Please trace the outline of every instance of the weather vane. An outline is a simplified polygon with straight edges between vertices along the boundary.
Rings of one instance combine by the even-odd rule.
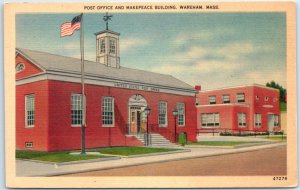
[[[106,14],[103,18],[103,19],[106,23],[106,30],[108,30],[108,25],[109,19],[110,21],[112,16],[113,18],[113,15],[108,15],[108,12],[106,12]]]

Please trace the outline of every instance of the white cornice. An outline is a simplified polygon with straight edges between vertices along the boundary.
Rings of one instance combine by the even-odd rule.
[[[86,84],[90,84],[102,86],[108,86],[112,87],[119,88],[134,90],[140,90],[144,91],[153,92],[155,92],[150,89],[158,89],[160,93],[167,93],[188,96],[195,96],[195,94],[194,90],[177,88],[150,84],[134,82],[135,81],[129,81],[119,80],[102,77],[97,77],[89,75],[85,75],[85,82]],[[66,73],[51,71],[47,71],[46,73],[42,73],[34,75],[33,76],[17,80],[16,81],[16,85],[22,85],[26,84],[40,81],[45,80],[53,80],[66,82],[81,83],[81,79],[79,74],[78,73],[74,73],[66,72]],[[129,88],[131,85],[141,87],[145,87],[145,89],[149,89],[150,90],[145,90],[142,88],[137,89]],[[118,84],[124,84],[125,88],[120,85],[116,85]]]
[[[227,103],[225,104],[215,104],[201,105],[196,106],[199,107],[216,107],[220,106],[224,107],[228,106],[226,107],[233,106],[248,107],[250,107],[250,105],[249,104],[239,103],[228,103],[230,104]]]

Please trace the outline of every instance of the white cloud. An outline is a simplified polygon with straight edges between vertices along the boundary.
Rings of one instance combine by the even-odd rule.
[[[149,44],[150,42],[150,40],[149,39],[141,38],[129,38],[125,39],[122,39],[120,42],[120,51],[123,53],[127,51],[130,51],[131,49],[135,49],[139,46],[143,46]]]
[[[204,48],[200,46],[193,46],[189,48],[188,51],[184,52],[179,52],[175,55],[176,59],[189,59],[187,60],[196,59],[200,59],[204,57],[206,55],[210,53],[210,51],[206,48]]]
[[[255,71],[254,71],[246,73],[245,77],[253,81],[252,82],[252,83],[265,84],[273,80],[275,81],[284,87],[286,86],[286,75],[285,70],[277,70],[267,71],[261,70],[257,70]]]
[[[212,30],[203,30],[195,32],[184,33],[178,34],[175,38],[175,43],[179,45],[181,45],[185,43],[189,43],[190,41],[194,41],[196,40],[201,42],[202,41],[209,41],[213,39],[222,36],[234,35],[234,30],[227,28],[222,28],[224,29]]]

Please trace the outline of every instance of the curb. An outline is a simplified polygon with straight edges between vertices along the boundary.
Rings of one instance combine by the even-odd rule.
[[[132,158],[143,157],[154,156],[163,155],[170,154],[179,153],[190,152],[192,151],[188,149],[185,149],[181,150],[173,151],[165,152],[157,153],[147,154],[143,154],[133,155],[125,156],[128,158]]]
[[[268,141],[269,142],[253,143],[245,144],[233,146],[215,146],[199,145],[187,145],[184,147],[189,148],[213,148],[228,149],[232,149],[243,148],[247,147],[258,146],[270,144],[282,143],[282,141],[276,141],[272,142]]]
[[[121,157],[117,156],[111,156],[113,157],[99,158],[91,159],[75,161],[65,162],[57,163],[59,162],[54,162],[44,161],[28,159],[17,158],[16,160],[26,161],[31,162],[37,163],[46,164],[57,166],[69,165],[76,164],[81,164],[86,163],[97,162],[113,160],[121,159]]]

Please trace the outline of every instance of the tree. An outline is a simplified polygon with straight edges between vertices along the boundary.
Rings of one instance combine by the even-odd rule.
[[[281,102],[285,102],[286,100],[286,98],[287,90],[273,80],[271,82],[267,82],[266,85],[267,87],[276,88],[274,89],[279,89],[280,95],[280,100]]]

